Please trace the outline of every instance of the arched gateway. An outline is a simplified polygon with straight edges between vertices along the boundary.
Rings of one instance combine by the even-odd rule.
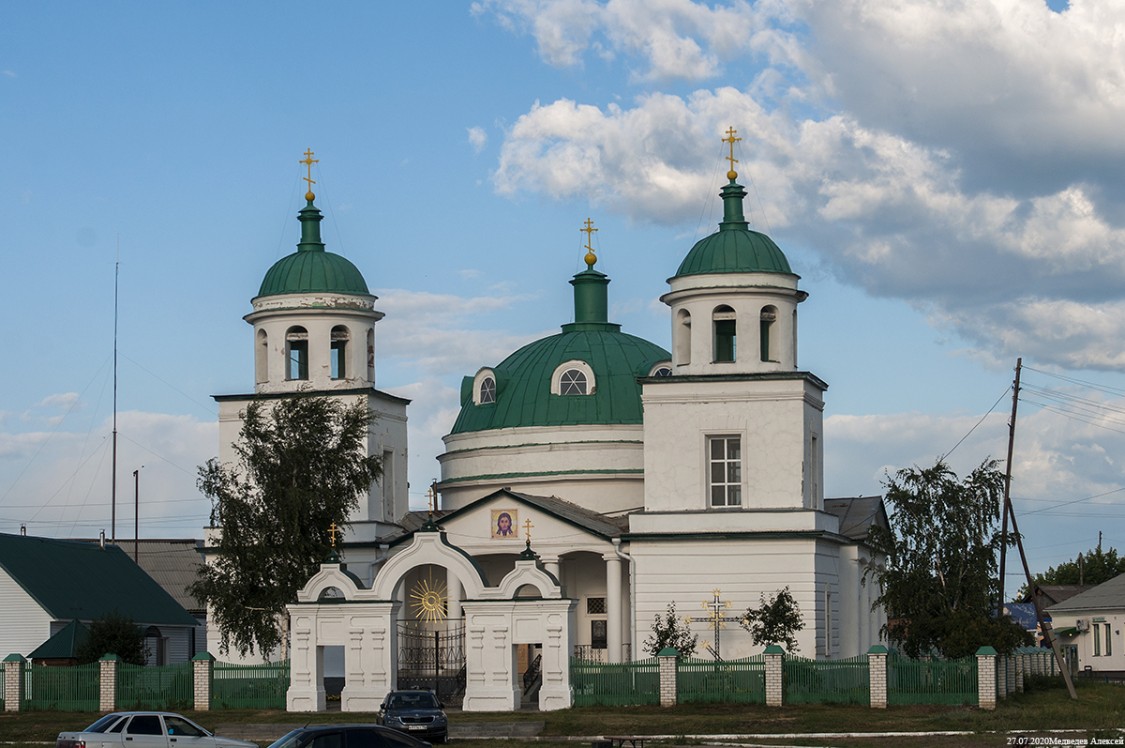
[[[342,711],[377,711],[386,693],[396,687],[398,671],[398,613],[402,603],[393,597],[409,571],[425,564],[443,567],[458,579],[464,592],[461,607],[464,615],[466,680],[463,707],[464,711],[505,711],[519,708],[521,689],[517,667],[517,645],[536,644],[542,647],[540,709],[550,710],[570,707],[569,666],[576,601],[563,598],[558,579],[542,568],[529,547],[497,586],[490,586],[471,556],[448,542],[443,532],[430,522],[415,534],[411,545],[387,561],[368,588],[340,562],[326,562],[298,594],[298,602],[290,605],[291,681],[287,696],[287,711],[323,711],[327,705],[323,683],[325,646],[343,646],[346,684],[341,695]]]

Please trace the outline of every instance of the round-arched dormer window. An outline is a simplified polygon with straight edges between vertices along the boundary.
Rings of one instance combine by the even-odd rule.
[[[486,404],[495,403],[496,399],[496,383],[495,379],[489,376],[482,379],[479,390],[479,404]]]
[[[584,361],[575,360],[564,363],[557,367],[552,377],[551,386],[551,393],[564,396],[574,396],[593,395],[597,389],[593,369]]]

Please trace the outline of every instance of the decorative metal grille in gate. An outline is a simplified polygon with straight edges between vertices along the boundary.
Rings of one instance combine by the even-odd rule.
[[[465,687],[464,625],[452,626],[443,621],[436,626],[417,622],[399,623],[398,679],[396,688],[401,689],[428,689],[436,693],[441,701],[446,704],[457,703],[462,699]]]

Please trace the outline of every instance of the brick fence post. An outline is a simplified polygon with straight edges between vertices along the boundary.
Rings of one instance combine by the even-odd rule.
[[[100,676],[100,688],[99,709],[104,712],[110,712],[116,710],[116,693],[120,658],[117,654],[107,653],[99,660]]]
[[[3,682],[4,708],[5,712],[18,712],[21,708],[23,697],[23,680],[22,675],[25,659],[16,652],[7,656],[3,662]]]
[[[1024,693],[1024,680],[1027,674],[1027,655],[1021,652],[1016,654],[1014,660],[1015,674],[1014,681],[1015,691],[1018,693]]]
[[[869,677],[870,691],[870,707],[886,709],[888,704],[887,679],[888,649],[882,645],[873,645],[868,652]]]
[[[980,709],[995,710],[997,703],[997,669],[996,665],[997,653],[995,649],[989,646],[983,646],[977,650],[976,654],[978,670],[978,705]]]
[[[678,663],[679,652],[675,648],[667,647],[658,652],[659,670],[660,702],[661,707],[669,707],[677,705],[678,701],[677,683]]]
[[[200,652],[192,658],[193,675],[194,709],[198,711],[208,711],[210,708],[213,679],[213,671],[215,658],[208,652]]]
[[[998,699],[1006,699],[1008,691],[1006,678],[1007,672],[1004,655],[997,655],[995,663],[996,681],[997,685],[996,690]]]
[[[778,645],[770,645],[764,650],[766,690],[766,706],[782,706],[784,697],[783,676],[783,670],[784,650]]]

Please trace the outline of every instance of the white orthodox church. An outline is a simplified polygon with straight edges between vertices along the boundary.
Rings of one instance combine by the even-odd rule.
[[[296,250],[270,267],[245,319],[253,326],[254,393],[220,396],[220,461],[230,462],[246,404],[298,393],[364,400],[376,415],[366,447],[383,460],[384,474],[352,518],[338,550],[345,568],[327,567],[291,610],[293,667],[312,684],[323,668],[322,645],[343,647],[348,688],[359,694],[363,654],[375,640],[387,652],[383,675],[367,689],[371,695],[414,672],[412,641],[458,642],[470,664],[465,706],[472,709],[474,648],[488,650],[499,637],[501,678],[509,686],[543,657],[543,705],[551,699],[548,673],[574,655],[613,663],[650,656],[642,646],[654,621],[672,602],[700,639],[697,656],[733,659],[761,652],[733,618],[787,586],[804,616],[797,655],[822,658],[853,657],[878,642],[883,615],[871,606],[878,592],[863,570],[876,560],[864,540],[871,524],[887,522],[881,498],[824,499],[822,414],[827,383],[797,365],[798,305],[807,297],[781,249],[767,236],[749,228],[743,212],[745,192],[733,170],[721,192],[725,212],[717,230],[688,249],[660,299],[669,307],[671,351],[622,331],[607,318],[609,277],[596,270],[593,251],[586,255],[587,269],[573,276],[574,311],[559,333],[527,344],[498,363],[486,361],[462,383],[460,412],[444,442],[436,512],[410,512],[407,487],[407,401],[377,389],[376,325],[383,316],[356,265],[324,248],[312,191],[299,215],[302,236]],[[335,600],[365,601],[394,619],[393,630],[307,615]],[[502,598],[552,609],[529,624],[513,612],[487,617]],[[308,685],[305,704],[317,704],[317,685]],[[217,632],[210,631],[209,651],[218,652]],[[484,699],[475,708],[505,708]]]

